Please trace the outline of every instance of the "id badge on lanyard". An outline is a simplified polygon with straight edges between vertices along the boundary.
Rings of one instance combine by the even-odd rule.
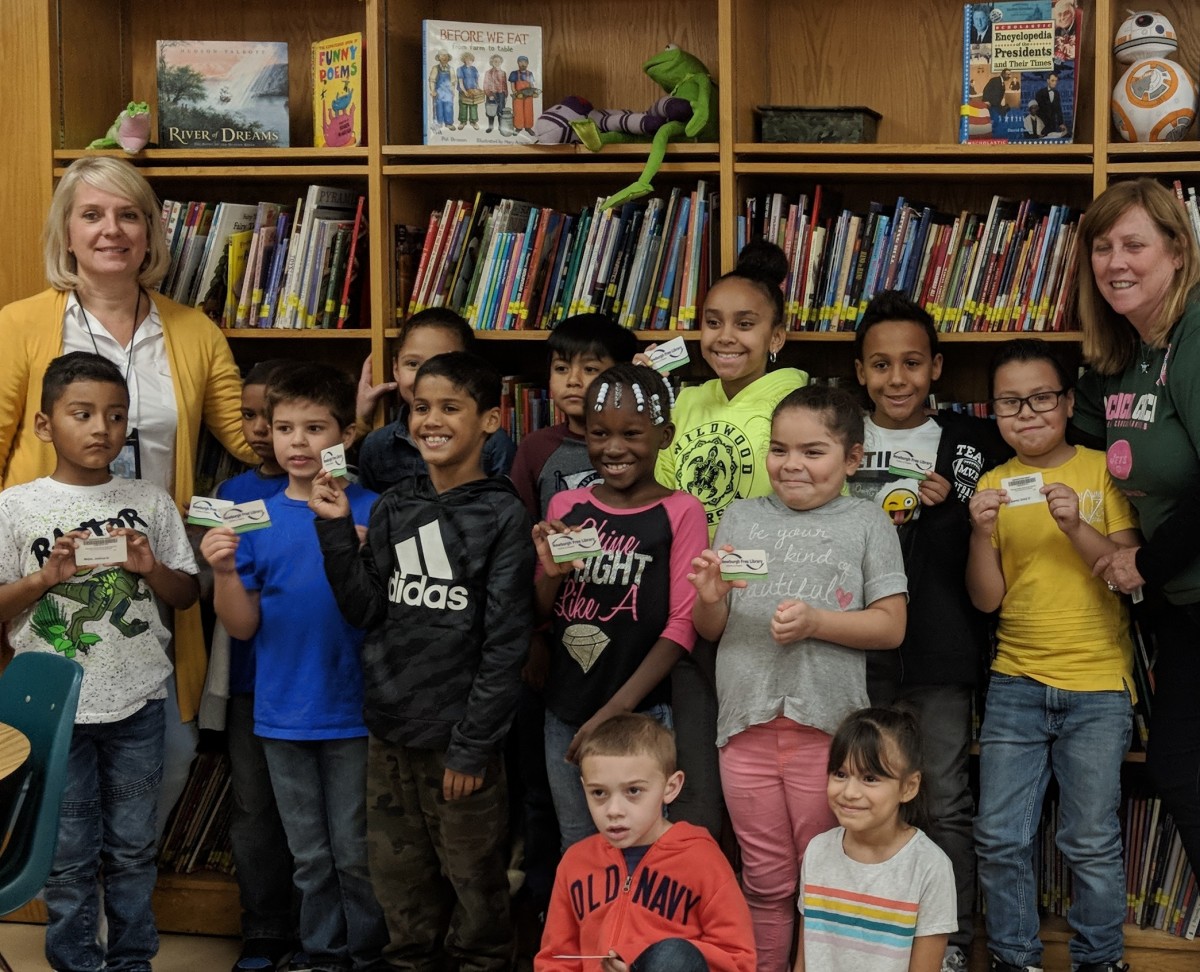
[[[110,464],[110,472],[115,476],[125,479],[141,479],[140,448],[138,429],[134,428],[130,431],[124,444],[119,454]]]

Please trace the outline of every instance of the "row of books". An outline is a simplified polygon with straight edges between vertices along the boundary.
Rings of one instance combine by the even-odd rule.
[[[1200,926],[1200,910],[1198,906],[1196,881],[1171,815],[1164,811],[1159,798],[1132,796],[1127,798],[1123,811],[1123,826],[1127,888],[1126,921],[1144,927],[1151,927],[1178,936],[1194,938]]]
[[[193,762],[186,786],[169,818],[159,850],[158,865],[161,870],[177,873],[190,873],[200,868],[230,874],[234,871],[230,839],[230,826],[232,810],[231,781],[228,758],[224,753],[201,752]]]
[[[350,310],[362,286],[353,286],[365,261],[364,197],[349,189],[312,185],[292,206],[266,201],[255,204],[165,200],[161,211],[172,262],[159,290],[176,300],[202,308],[221,327],[302,328],[340,328],[356,320]]]
[[[1171,815],[1165,811],[1159,798],[1127,794],[1120,810],[1126,883],[1125,923],[1160,930],[1179,937],[1195,938],[1200,926],[1200,903],[1196,881]],[[1072,880],[1069,866],[1057,843],[1060,815],[1059,801],[1056,793],[1044,805],[1035,847],[1040,906],[1044,913],[1066,917],[1072,901]]]
[[[789,329],[804,331],[853,331],[872,296],[884,290],[899,289],[926,308],[943,332],[1000,331],[1057,331],[1066,328],[1065,313],[1074,273],[1073,248],[1080,212],[1067,206],[993,196],[987,213],[941,211],[901,196],[891,208],[872,201],[865,213],[823,204],[824,189],[820,186],[790,202],[781,192],[747,199],[738,221],[739,247],[752,237],[764,237],[777,243],[786,253],[790,270],[785,284],[786,322]]]
[[[501,426],[517,444],[529,433],[558,423],[564,420],[550,398],[547,389],[535,382],[527,381],[515,376],[504,376],[501,399]]]
[[[1196,244],[1200,247],[1200,200],[1197,196],[1197,190],[1195,186],[1184,187],[1180,180],[1176,179],[1173,183],[1173,188],[1188,214],[1188,219]]]
[[[601,200],[573,215],[480,191],[472,202],[451,199],[431,214],[407,307],[408,316],[426,308],[444,306],[460,311],[477,330],[549,329],[568,316],[591,312],[608,314],[626,327],[640,329],[692,329],[707,291],[712,268],[720,264],[716,250],[717,197],[702,180],[691,193],[675,188],[666,200],[658,197],[604,211]]]

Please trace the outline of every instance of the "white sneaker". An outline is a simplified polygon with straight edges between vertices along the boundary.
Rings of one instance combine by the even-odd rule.
[[[967,972],[968,968],[968,959],[966,955],[959,947],[951,945],[947,947],[945,954],[942,961],[940,972]]]

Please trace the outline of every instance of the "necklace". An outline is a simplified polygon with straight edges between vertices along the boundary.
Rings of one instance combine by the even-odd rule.
[[[133,327],[128,347],[126,365],[123,376],[127,383],[131,374],[136,334],[140,323],[139,317],[140,305],[142,297],[142,290],[139,285],[136,297],[133,315]],[[100,354],[92,324],[93,319],[80,300],[76,291],[75,297],[81,312],[84,317],[84,321],[95,352],[99,357]]]
[[[1142,341],[1139,348],[1140,363],[1139,361],[1140,372],[1148,375],[1150,367],[1150,361],[1156,349]]]

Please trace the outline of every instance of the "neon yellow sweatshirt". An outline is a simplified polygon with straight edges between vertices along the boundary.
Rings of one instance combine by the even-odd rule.
[[[776,405],[790,392],[808,383],[808,373],[795,368],[781,368],[762,376],[729,400],[719,379],[681,390],[672,415],[676,431],[672,445],[660,453],[656,467],[656,480],[670,488],[683,490],[697,497],[706,508],[710,542],[725,508],[735,499],[765,496],[772,491],[764,466],[770,439],[771,415]]]

